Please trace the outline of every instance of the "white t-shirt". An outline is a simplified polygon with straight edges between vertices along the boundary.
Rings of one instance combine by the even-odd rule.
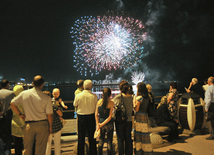
[[[77,114],[82,115],[89,115],[95,113],[96,106],[97,102],[97,95],[93,94],[90,90],[83,90],[82,92],[76,95],[74,101],[73,105],[76,107],[77,107]]]
[[[17,105],[22,104],[25,112],[25,117],[26,115],[25,121],[36,121],[43,120],[47,119],[47,114],[53,114],[51,99],[48,95],[44,94],[41,90],[35,88],[31,88],[33,89],[26,90],[22,92],[15,98],[11,101],[14,105],[19,106]]]

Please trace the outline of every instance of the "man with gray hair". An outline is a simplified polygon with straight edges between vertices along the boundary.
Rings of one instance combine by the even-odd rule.
[[[209,86],[206,92],[205,93],[205,100],[204,98],[205,104],[205,112],[208,113],[208,112],[213,114],[214,116],[214,77],[209,77],[208,80],[208,84]],[[214,124],[214,118],[212,117],[208,124],[209,124],[209,130],[211,135],[205,139],[209,140],[213,140],[214,138],[214,130],[213,132]]]
[[[96,95],[92,93],[91,88],[92,90],[92,81],[90,80],[85,80],[83,84],[84,90],[80,93],[76,95],[74,101],[73,105],[77,108],[78,124],[78,155],[84,155],[85,141],[86,133],[88,134],[89,144],[90,155],[95,155],[97,154],[96,141],[94,138],[94,134],[96,127],[95,116],[95,112],[97,101],[97,97]]]

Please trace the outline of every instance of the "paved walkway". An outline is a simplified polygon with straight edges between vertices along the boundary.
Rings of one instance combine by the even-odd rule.
[[[184,130],[183,134],[180,135],[181,139],[182,140],[178,140],[177,143],[170,143],[165,140],[164,139],[164,143],[160,145],[153,145],[154,151],[152,154],[153,155],[163,155],[161,154],[168,155],[214,155],[214,140],[206,140],[206,137],[210,136],[208,134],[204,135],[200,135],[199,133],[195,133],[188,130]],[[70,155],[75,153],[73,151],[77,138],[76,134],[75,136],[63,136],[62,139],[62,155]],[[104,146],[104,155],[107,155],[106,150],[107,148],[105,144]]]
[[[206,140],[206,137],[210,136],[208,134],[204,135],[200,135],[199,133],[194,133],[188,130],[184,130],[183,134],[180,135],[181,139],[176,142],[178,143],[170,143],[165,140],[163,144],[159,145],[153,145],[154,151],[151,155],[214,155],[214,140]],[[73,135],[71,136],[62,136],[62,144],[61,149],[62,151],[62,155],[75,155],[74,151],[76,142],[77,140],[77,135]],[[104,147],[104,151],[103,155],[107,155],[106,151],[107,147],[105,143]],[[54,153],[53,146],[52,147],[52,154],[54,154]],[[14,154],[14,150],[12,148],[12,154]],[[116,138],[114,135],[114,140],[116,140]]]

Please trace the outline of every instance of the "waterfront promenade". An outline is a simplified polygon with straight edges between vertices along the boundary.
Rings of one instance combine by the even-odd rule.
[[[182,134],[180,135],[181,139],[176,142],[178,143],[170,143],[165,140],[163,144],[157,145],[153,145],[154,151],[151,155],[213,155],[214,153],[214,140],[206,140],[206,137],[210,136],[208,135],[210,134],[205,134],[203,135],[198,131],[193,132],[189,130],[184,130]],[[77,139],[77,135],[66,135],[61,137],[61,143],[62,141],[61,147],[62,155],[75,155],[75,152],[74,152],[76,144]],[[103,155],[107,155],[107,146],[105,142],[104,147],[104,151]],[[116,134],[114,134],[114,141],[116,141]],[[52,144],[52,154],[54,154],[53,151],[54,146]],[[14,149],[12,149],[12,154],[14,154]]]
[[[152,155],[213,155],[214,153],[214,140],[208,140],[204,139],[208,136],[208,134],[204,135],[201,135],[196,132],[197,133],[194,133],[188,130],[184,130],[183,134],[180,135],[182,139],[177,141],[177,143],[170,143],[165,140],[164,139],[164,143],[160,145],[154,145],[154,153],[153,151]],[[75,155],[74,151],[77,138],[76,134],[71,136],[62,136],[62,155]],[[107,155],[107,150],[106,152],[107,147],[105,142],[104,149],[104,154],[102,155]],[[116,135],[114,135],[114,140],[116,140]]]

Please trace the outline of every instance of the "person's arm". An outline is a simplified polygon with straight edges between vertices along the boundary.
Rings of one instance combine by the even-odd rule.
[[[98,130],[99,128],[99,117],[98,112],[99,100],[96,106],[95,114],[96,126]]]
[[[56,112],[61,118],[63,115],[63,114],[61,110],[57,110]]]
[[[73,105],[76,109],[78,106],[78,97],[77,96],[79,95],[75,96],[73,104]]]
[[[133,106],[135,109],[137,102],[136,97],[137,96],[133,95]]]
[[[109,116],[106,120],[99,124],[100,129],[101,128],[109,122],[112,118],[113,110],[114,104],[115,103],[111,102],[111,106]]]
[[[23,120],[25,120],[25,115],[21,113],[17,106],[13,103],[11,103],[11,107],[14,112]]]
[[[138,112],[140,107],[140,102],[138,101],[136,101],[135,107],[135,111]]]
[[[190,84],[187,90],[185,91],[188,93],[190,93],[192,91],[190,90],[193,84],[191,81]]]
[[[173,95],[173,93],[169,93],[169,96],[167,98],[167,104],[171,102]]]
[[[63,108],[68,109],[68,108],[64,103],[61,98],[59,101]]]
[[[51,135],[52,131],[52,125],[53,119],[52,114],[47,114],[48,121],[49,125],[49,132]]]
[[[204,98],[205,104],[205,112],[208,112],[211,102],[211,93],[209,87],[205,93],[205,100]]]

